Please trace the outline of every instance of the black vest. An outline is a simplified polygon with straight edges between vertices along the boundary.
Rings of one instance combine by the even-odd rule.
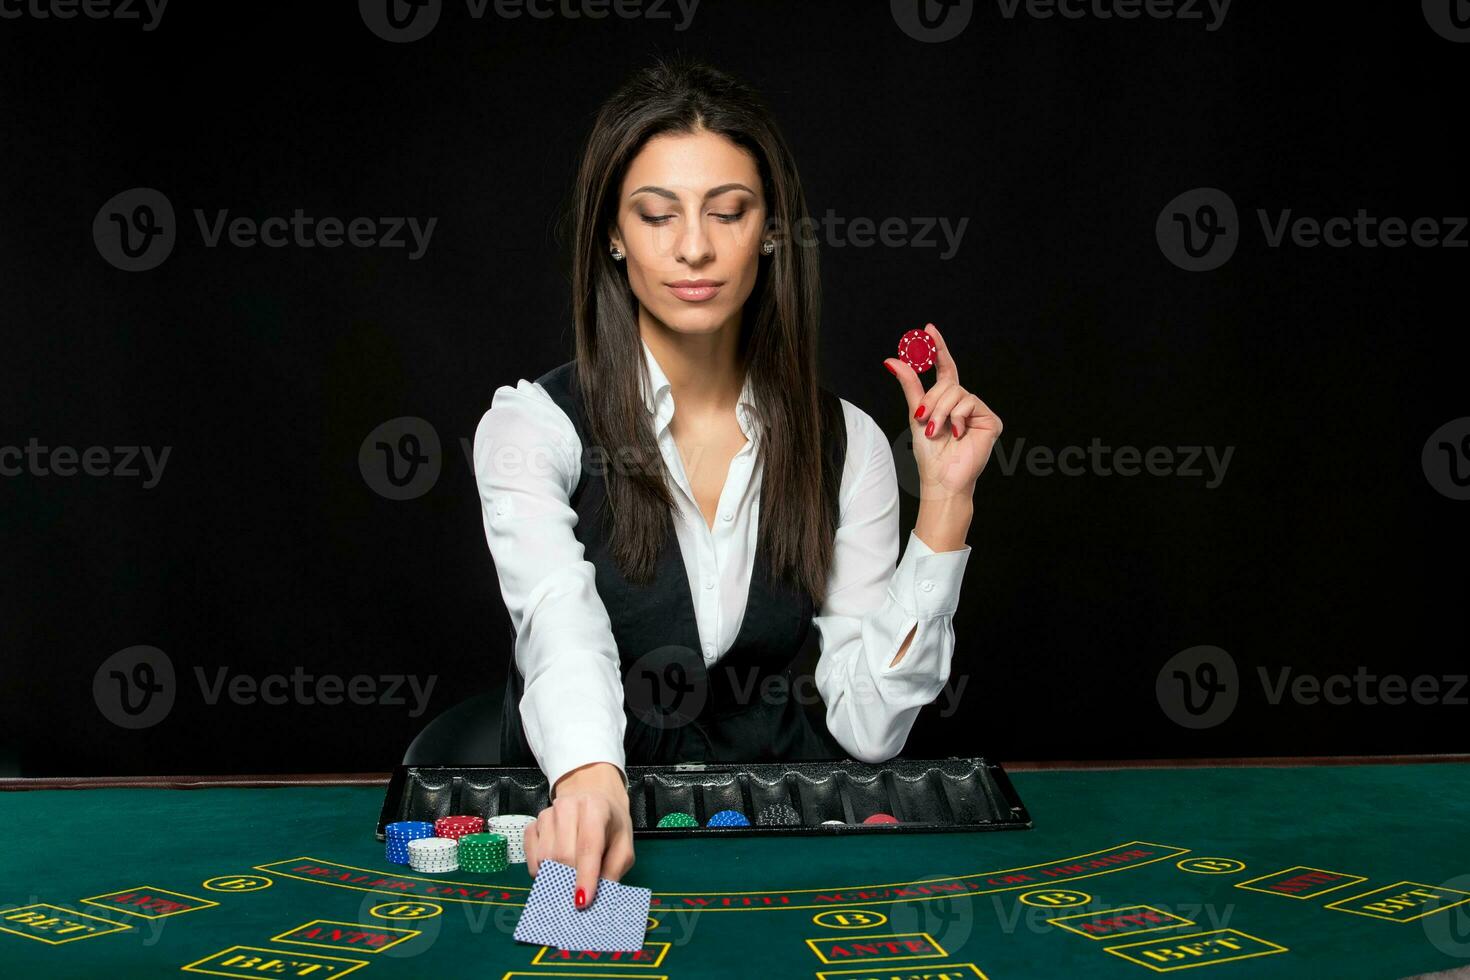
[[[663,548],[651,584],[632,584],[619,573],[610,553],[611,525],[603,474],[609,468],[608,455],[595,452],[571,361],[536,379],[574,424],[582,449],[581,477],[569,501],[578,518],[574,531],[595,571],[596,587],[608,613],[619,654],[627,722],[624,745],[627,764],[670,764],[689,761],[761,761],[841,758],[846,754],[822,725],[811,722],[793,695],[817,697],[810,673],[798,677],[792,665],[807,638],[815,608],[811,595],[772,575],[763,543],[757,547],[744,618],[733,645],[716,663],[705,666],[688,578],[671,519],[667,522]],[[836,525],[838,486],[846,453],[846,429],[838,396],[819,390],[827,499]],[[519,708],[524,682],[512,659],[508,672],[501,741],[502,765],[535,765],[523,732]],[[765,484],[761,496],[780,490]]]

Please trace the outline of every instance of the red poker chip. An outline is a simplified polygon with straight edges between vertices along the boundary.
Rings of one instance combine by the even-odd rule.
[[[443,838],[450,838],[457,839],[468,834],[482,832],[484,825],[483,818],[471,815],[447,815],[435,821],[435,836]]]
[[[937,346],[931,337],[923,330],[910,330],[901,337],[898,347],[898,357],[907,363],[918,373],[923,373],[934,365],[937,355]]]

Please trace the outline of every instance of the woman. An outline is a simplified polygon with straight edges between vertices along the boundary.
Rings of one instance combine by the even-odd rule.
[[[973,487],[1001,430],[1000,420],[959,382],[956,366],[937,328],[924,328],[937,346],[938,378],[928,391],[908,363],[885,358],[909,405],[922,492],[918,517],[899,564],[898,488],[889,440],[865,412],[817,386],[818,258],[814,243],[794,234],[808,210],[788,147],[755,93],[721,72],[691,63],[660,63],[634,76],[599,112],[582,160],[576,193],[573,280],[576,359],[532,382],[498,388],[475,436],[474,456],[487,537],[516,636],[501,761],[535,761],[552,785],[552,803],[525,832],[529,870],[547,857],[577,867],[576,906],[593,901],[598,875],[618,881],[635,860],[623,765],[704,759],[749,761],[841,755],[879,762],[900,752],[919,709],[937,696],[949,676],[953,613],[966,560]],[[822,642],[814,679],[826,708],[826,732],[816,731],[780,683],[813,622]]]

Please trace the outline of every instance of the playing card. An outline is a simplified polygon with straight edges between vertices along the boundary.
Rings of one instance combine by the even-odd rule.
[[[628,886],[599,878],[595,898],[585,909],[576,909],[573,900],[576,878],[576,869],[552,860],[542,860],[514,934],[515,941],[540,944],[567,950],[614,952],[632,952],[640,950],[644,943],[651,899],[651,889]]]

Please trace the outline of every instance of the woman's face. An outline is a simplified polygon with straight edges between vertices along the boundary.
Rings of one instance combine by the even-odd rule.
[[[670,134],[652,138],[631,162],[620,190],[616,229],[609,236],[624,254],[631,289],[646,312],[669,329],[682,333],[710,333],[737,318],[757,279],[766,209],[756,161],[750,154],[721,135],[702,131],[694,134]]]

